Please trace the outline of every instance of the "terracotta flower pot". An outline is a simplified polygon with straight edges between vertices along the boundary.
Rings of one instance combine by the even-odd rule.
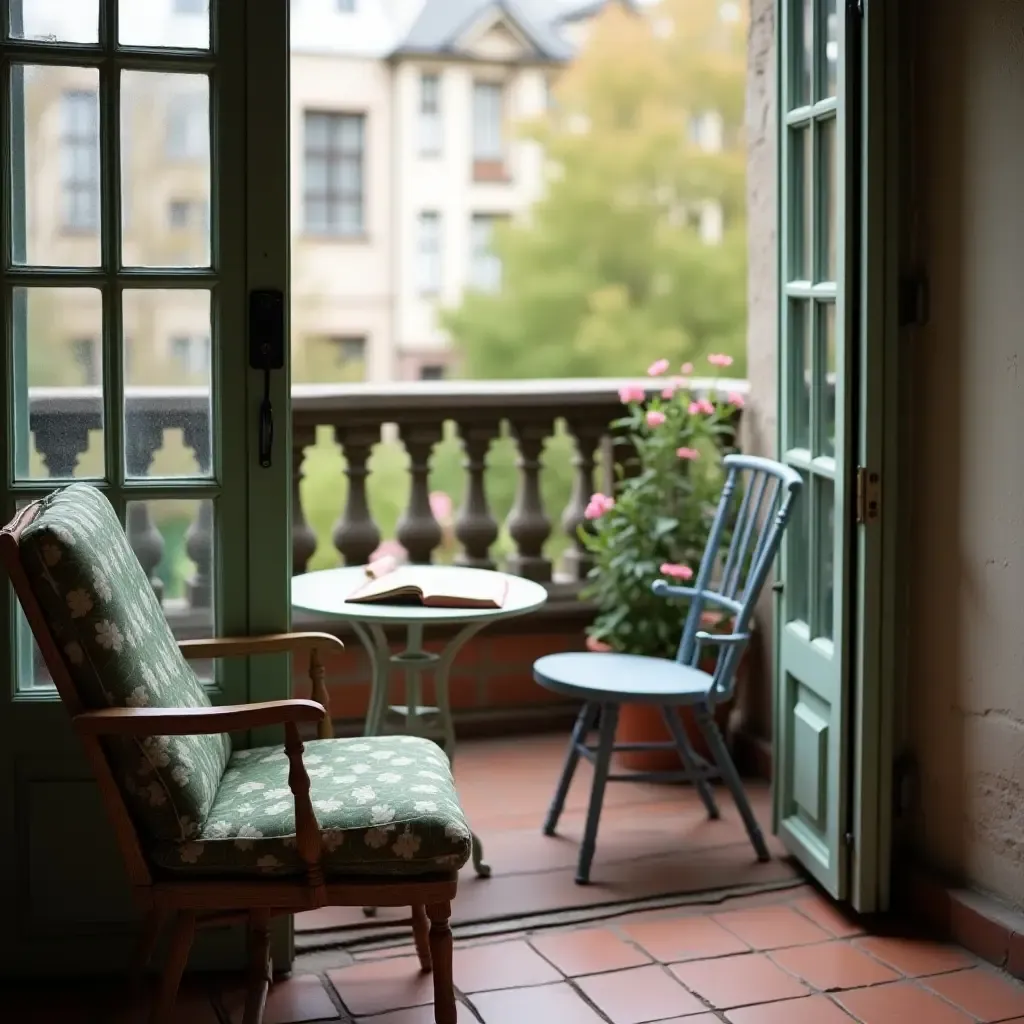
[[[644,704],[623,704],[620,709],[616,740],[618,744],[664,742],[672,740],[658,707]],[[682,761],[674,749],[648,751],[624,751],[616,753],[615,758],[618,766],[626,770],[650,772],[679,770]],[[710,760],[711,756],[707,744],[697,726],[692,709],[684,707],[676,709],[690,742],[699,755]],[[725,732],[733,703],[732,698],[715,706],[715,721],[720,731]],[[594,652],[611,651],[609,645],[588,636],[585,641],[587,649]],[[716,655],[715,651],[707,651],[699,667],[706,671],[713,671]],[[709,629],[718,623],[718,616],[714,613],[705,613],[703,626]],[[737,668],[737,677],[741,678],[746,669],[747,661],[745,652]]]

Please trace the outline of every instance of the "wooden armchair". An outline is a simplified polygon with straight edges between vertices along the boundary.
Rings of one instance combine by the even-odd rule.
[[[62,700],[70,715],[96,777],[144,923],[134,968],[145,971],[166,920],[173,917],[171,941],[151,1017],[153,1024],[169,1021],[196,927],[239,922],[248,928],[249,976],[243,1024],[260,1024],[272,973],[269,952],[270,917],[327,906],[408,906],[421,968],[434,974],[435,1024],[456,1024],[449,917],[459,869],[470,857],[471,839],[445,754],[432,742],[408,736],[332,740],[319,650],[342,643],[328,634],[306,633],[177,643],[110,504],[97,489],[77,482],[25,507],[0,533],[0,554]],[[314,700],[295,699],[214,708],[187,661],[308,651]],[[227,733],[283,724],[285,745],[232,752]],[[319,739],[303,743],[299,728],[315,726]]]

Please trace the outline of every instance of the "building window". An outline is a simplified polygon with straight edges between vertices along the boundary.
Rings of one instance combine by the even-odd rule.
[[[336,0],[337,10],[342,13],[355,13],[357,9],[357,0]]]
[[[304,128],[304,230],[312,234],[345,237],[356,237],[365,234],[364,211],[364,159],[365,115],[357,114],[306,112]]]
[[[331,346],[334,350],[336,365],[346,370],[356,368],[362,369],[365,364],[366,356],[366,338],[359,336],[341,336],[328,339]]]
[[[420,82],[420,154],[426,156],[437,156],[442,151],[442,133],[440,75],[435,73],[423,73]]]
[[[504,155],[504,90],[501,83],[490,81],[476,81],[473,86],[473,133],[472,148],[474,164],[479,172],[496,168],[503,169]]]
[[[63,94],[61,135],[62,173],[62,218],[65,229],[76,231],[94,231],[98,229],[100,193],[99,182],[99,134],[97,93],[90,91],[68,91]]]
[[[500,218],[494,215],[473,215],[471,225],[471,242],[470,283],[475,290],[493,292],[501,288],[502,268],[500,259],[493,249],[493,237],[494,227]]]
[[[170,340],[170,353],[172,358],[187,375],[208,376],[210,372],[210,338],[205,335],[175,335]]]
[[[172,96],[168,104],[166,130],[166,151],[168,158],[176,160],[202,160],[209,156],[208,106],[205,94],[196,93]]]
[[[168,224],[171,229],[178,230],[193,228],[200,228],[205,229],[207,224],[207,207],[205,203],[200,201],[175,199],[170,201],[167,208]]]
[[[178,14],[203,14],[207,13],[209,0],[174,0],[174,11]]]
[[[101,363],[98,344],[94,338],[74,339],[71,343],[72,359],[81,372],[82,378],[81,383],[86,386],[95,386],[100,383],[101,371]]]
[[[423,212],[419,214],[417,247],[418,261],[417,274],[418,288],[422,295],[435,295],[440,292],[442,283],[441,218],[437,212]]]
[[[422,381],[436,381],[445,379],[446,374],[444,365],[438,364],[423,364],[419,370],[419,379]]]

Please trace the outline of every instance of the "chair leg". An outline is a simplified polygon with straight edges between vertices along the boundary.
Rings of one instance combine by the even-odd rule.
[[[586,702],[581,709],[574,725],[562,772],[554,797],[548,811],[543,828],[543,833],[548,836],[555,835],[558,822],[564,806],[579,759],[578,744],[585,742],[588,733],[592,727],[597,711],[597,706]]]
[[[449,922],[451,911],[451,903],[447,901],[430,905],[425,906],[425,912],[430,921],[429,945],[433,968],[434,1008],[434,1024],[457,1024],[457,1009],[454,989],[453,966],[453,938]]]
[[[271,978],[270,947],[270,912],[262,909],[250,912],[247,934],[249,963],[246,1000],[241,1024],[261,1024],[263,1016]]]
[[[196,920],[194,911],[184,910],[178,912],[175,920],[166,962],[158,987],[156,999],[150,1020],[152,1024],[171,1024],[174,1013],[176,998],[194,936]]]
[[[600,719],[598,747],[594,764],[594,773],[583,842],[581,847],[575,880],[578,885],[589,884],[590,870],[595,851],[598,828],[614,745],[619,713],[618,704],[603,704],[600,709]]]
[[[710,818],[718,819],[720,814],[708,780],[700,774],[695,753],[675,707],[663,706],[659,710],[674,741],[685,769],[694,784]]]
[[[710,711],[706,706],[697,706],[695,710],[695,717],[698,725],[707,742],[715,762],[733,797],[759,861],[768,861],[770,856],[762,831],[752,811],[737,770]]]
[[[432,960],[429,939],[430,926],[424,905],[413,905],[411,909],[412,913],[412,925],[415,945],[421,968],[424,973],[432,971]]]

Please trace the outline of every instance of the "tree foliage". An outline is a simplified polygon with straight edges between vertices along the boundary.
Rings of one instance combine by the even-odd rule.
[[[495,243],[503,264],[503,285],[498,293],[467,293],[460,307],[445,314],[445,321],[471,378],[624,375],[640,362],[666,356],[675,364],[716,351],[734,355],[739,373],[744,369],[746,262],[743,122],[746,26],[743,18],[722,20],[719,0],[664,0],[640,15],[619,4],[609,4],[595,20],[585,49],[558,82],[551,109],[543,119],[522,126],[522,132],[545,148],[550,170],[546,192],[523,219],[498,228]],[[699,211],[708,200],[720,205],[725,230],[720,244],[706,244],[699,234]],[[697,126],[710,114],[721,118],[722,149],[714,153],[701,146]]]

